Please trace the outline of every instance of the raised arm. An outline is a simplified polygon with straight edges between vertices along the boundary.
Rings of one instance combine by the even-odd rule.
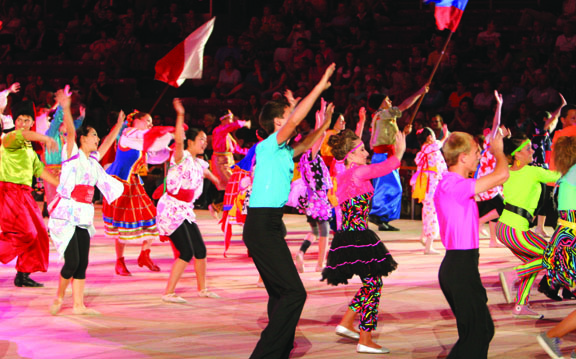
[[[561,93],[559,93],[559,96],[561,100],[561,105],[552,113],[550,118],[546,121],[544,127],[544,131],[553,132],[556,128],[561,111],[564,106],[566,106],[567,102]]]
[[[65,89],[58,90],[55,96],[58,103],[62,108],[63,112],[63,121],[66,131],[66,147],[65,149],[67,154],[66,158],[70,158],[73,150],[76,139],[76,130],[74,126],[74,121],[71,113],[70,106],[71,102],[69,90],[69,86],[66,85]]]
[[[333,111],[333,104],[329,104],[326,112],[326,116],[324,116],[324,120],[319,127],[305,137],[303,141],[299,142],[294,148],[294,153],[293,157],[296,157],[308,150],[311,146],[320,140],[325,135],[325,131],[328,129],[331,122],[331,113],[329,118],[328,115],[328,110]]]
[[[503,137],[501,131],[497,131],[491,142],[490,151],[496,159],[496,165],[493,172],[476,180],[475,187],[475,194],[481,193],[487,191],[487,190],[502,184],[509,178],[509,172],[507,159],[503,151]]]
[[[118,115],[117,121],[115,125],[111,130],[109,134],[104,138],[98,148],[98,152],[101,158],[106,154],[115,141],[122,128],[126,116],[122,109]]]
[[[331,64],[326,70],[323,76],[316,86],[312,90],[303,100],[301,100],[291,113],[287,121],[279,130],[277,136],[278,145],[287,141],[292,135],[296,128],[309,112],[315,102],[322,92],[329,88],[331,84],[329,80],[335,69],[335,64]]]
[[[358,137],[362,138],[363,130],[365,125],[366,117],[366,111],[365,107],[361,107],[359,111],[359,119],[355,133]]]
[[[496,90],[495,89],[494,93],[496,101],[496,108],[492,126],[492,130],[490,136],[492,139],[496,134],[500,126],[501,120],[501,112],[503,101],[503,96]]]
[[[428,84],[424,85],[424,86],[411,96],[404,100],[398,107],[401,111],[405,111],[406,110],[415,104],[419,97],[428,92],[429,90],[429,86]]]
[[[316,114],[316,119],[315,130],[320,129],[325,121],[331,122],[332,114],[333,116],[334,107],[333,103],[328,104],[328,106],[323,98],[321,108]],[[323,142],[326,135],[325,130],[319,137],[312,145],[312,158],[316,157],[321,147]]]
[[[184,132],[184,124],[185,110],[180,99],[178,98],[174,98],[173,103],[174,108],[177,114],[174,136],[175,143],[175,147],[173,156],[176,163],[179,163],[183,156],[184,150],[185,133]]]

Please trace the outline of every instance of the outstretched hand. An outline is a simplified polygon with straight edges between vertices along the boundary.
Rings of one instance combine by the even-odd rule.
[[[400,160],[401,160],[403,156],[406,149],[406,135],[401,131],[397,131],[395,138],[395,156]]]
[[[180,98],[174,98],[173,101],[173,106],[178,116],[179,115],[184,115],[185,113],[185,109]]]
[[[58,90],[55,95],[56,100],[60,105],[63,108],[69,108],[71,103],[71,99],[69,94],[67,93],[66,88],[64,89]]]
[[[301,99],[301,97],[296,98],[295,99],[292,91],[288,89],[286,89],[284,93],[284,95],[287,100],[289,104],[291,109],[294,109],[298,103]]]
[[[123,110],[120,110],[119,114],[118,112],[117,125],[123,126],[122,125],[126,117],[126,116]]]
[[[503,103],[503,95],[498,92],[498,90],[494,90],[494,93],[496,101],[498,106],[501,107]]]
[[[333,63],[327,67],[324,74],[319,83],[319,84],[323,85],[323,89],[326,90],[331,86],[331,84],[329,80],[335,71],[336,67],[336,65],[337,64]]]

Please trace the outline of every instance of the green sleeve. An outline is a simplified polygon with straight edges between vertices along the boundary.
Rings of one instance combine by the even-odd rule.
[[[549,170],[539,167],[534,167],[535,173],[537,178],[539,182],[544,183],[552,183],[558,181],[562,175],[558,172]]]
[[[33,175],[38,178],[42,173],[45,167],[44,163],[41,161],[40,160],[38,156],[35,156],[33,162]]]

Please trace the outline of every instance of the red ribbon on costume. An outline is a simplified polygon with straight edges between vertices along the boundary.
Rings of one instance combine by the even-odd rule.
[[[194,199],[194,193],[195,193],[193,189],[184,189],[180,188],[177,194],[174,194],[167,191],[166,193],[170,196],[187,203],[192,202]],[[162,184],[155,190],[152,196],[152,198],[157,200],[161,197],[164,192],[164,184]]]
[[[77,201],[82,203],[91,204],[94,194],[94,190],[95,192],[94,186],[87,185],[83,185],[79,184],[78,186],[77,184],[71,194],[71,198]]]

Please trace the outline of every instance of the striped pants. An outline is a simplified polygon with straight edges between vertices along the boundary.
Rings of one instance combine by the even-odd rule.
[[[516,301],[516,305],[525,305],[528,301],[530,290],[535,279],[539,271],[543,270],[543,257],[544,251],[547,245],[547,241],[538,235],[530,231],[523,231],[517,230],[505,224],[498,222],[496,228],[496,232],[497,238],[509,248],[515,256],[516,256],[524,263],[514,268],[519,278],[519,286]]]
[[[375,330],[377,325],[378,309],[380,299],[382,284],[382,277],[365,277],[367,278],[362,278],[363,286],[359,289],[357,293],[350,303],[349,308],[355,312],[360,314],[360,322],[359,326],[360,330],[368,332]]]

